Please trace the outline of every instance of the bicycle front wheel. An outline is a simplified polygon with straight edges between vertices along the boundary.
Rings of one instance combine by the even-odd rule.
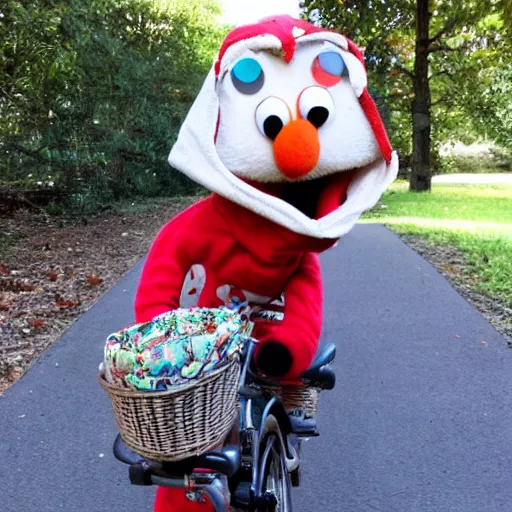
[[[287,470],[285,453],[282,452],[281,444],[278,435],[274,432],[270,431],[265,436],[262,443],[260,466],[260,487],[262,494],[268,497],[267,505],[264,509],[258,509],[258,512],[266,512],[271,509],[274,512],[292,512],[291,497],[291,485],[290,476]]]

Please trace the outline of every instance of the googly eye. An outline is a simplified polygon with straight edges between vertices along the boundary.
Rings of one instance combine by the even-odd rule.
[[[243,58],[234,65],[231,71],[231,76],[233,84],[240,93],[251,95],[256,93],[263,87],[264,81],[264,73],[262,68],[258,61],[252,58]]]
[[[317,82],[321,85],[326,87],[330,87],[338,83],[342,80],[342,77],[348,75],[343,57],[339,53],[332,51],[327,52],[324,52],[318,55],[315,59],[312,66],[312,73],[315,80]]]
[[[261,133],[272,140],[274,140],[284,126],[290,122],[291,117],[289,109],[286,103],[281,99],[274,97],[269,97],[258,105],[255,115],[256,123]]]
[[[301,93],[298,104],[300,116],[304,119],[306,119],[312,123],[315,127],[319,128],[326,123],[329,118],[334,116],[334,102],[331,95],[325,88],[317,86],[310,86]]]

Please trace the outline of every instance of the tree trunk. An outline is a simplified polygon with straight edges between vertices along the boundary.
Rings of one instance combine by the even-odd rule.
[[[410,191],[429,191],[431,187],[430,148],[430,114],[431,100],[428,76],[429,65],[428,61],[429,51],[429,0],[417,0],[415,61],[413,83],[414,97],[412,108],[413,136],[413,149],[412,170],[410,180]]]

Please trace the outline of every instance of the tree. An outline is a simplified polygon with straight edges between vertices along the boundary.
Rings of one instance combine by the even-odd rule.
[[[429,9],[429,0],[417,0],[416,9],[416,31],[415,50],[414,71],[411,76],[413,84],[412,116],[413,134],[412,170],[410,182],[411,190],[421,191],[430,190],[431,186],[430,151],[431,125],[430,113],[431,107],[431,94],[428,74],[429,68],[428,58],[430,46],[429,35],[430,14]]]
[[[187,0],[7,0],[0,9],[0,184],[19,187],[41,183],[64,189],[75,205],[87,201],[102,202],[137,195],[178,194],[191,189],[191,182],[168,168],[167,155],[177,135],[180,125],[206,74],[225,31],[216,20],[221,11],[215,1]]]
[[[341,0],[307,0],[303,2],[306,14],[327,28],[336,28],[366,48],[367,67],[376,88],[391,106],[391,138],[404,157],[412,153],[410,188],[417,191],[430,190],[432,170],[431,158],[440,142],[449,136],[450,131],[467,132],[495,123],[496,108],[506,117],[510,114],[504,106],[510,104],[510,91],[504,79],[505,70],[510,68],[510,39],[506,33],[510,28],[511,0],[470,0],[463,3],[453,0],[399,0],[395,1]],[[502,87],[498,90],[493,83],[495,94],[482,94],[489,89],[489,69],[494,69]],[[496,100],[498,95],[501,99],[493,102],[494,112],[489,107],[489,96]],[[487,108],[481,108],[486,96]],[[480,91],[481,97],[470,93]]]

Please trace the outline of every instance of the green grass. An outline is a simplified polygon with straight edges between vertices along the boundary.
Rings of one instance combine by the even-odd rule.
[[[363,222],[377,222],[385,224],[398,233],[424,236],[434,244],[452,244],[462,251],[466,259],[467,265],[465,272],[474,276],[474,288],[488,295],[498,298],[508,306],[512,306],[512,186],[460,185],[434,185],[431,193],[423,194],[409,192],[407,183],[397,181],[384,196],[378,205],[364,216]]]

